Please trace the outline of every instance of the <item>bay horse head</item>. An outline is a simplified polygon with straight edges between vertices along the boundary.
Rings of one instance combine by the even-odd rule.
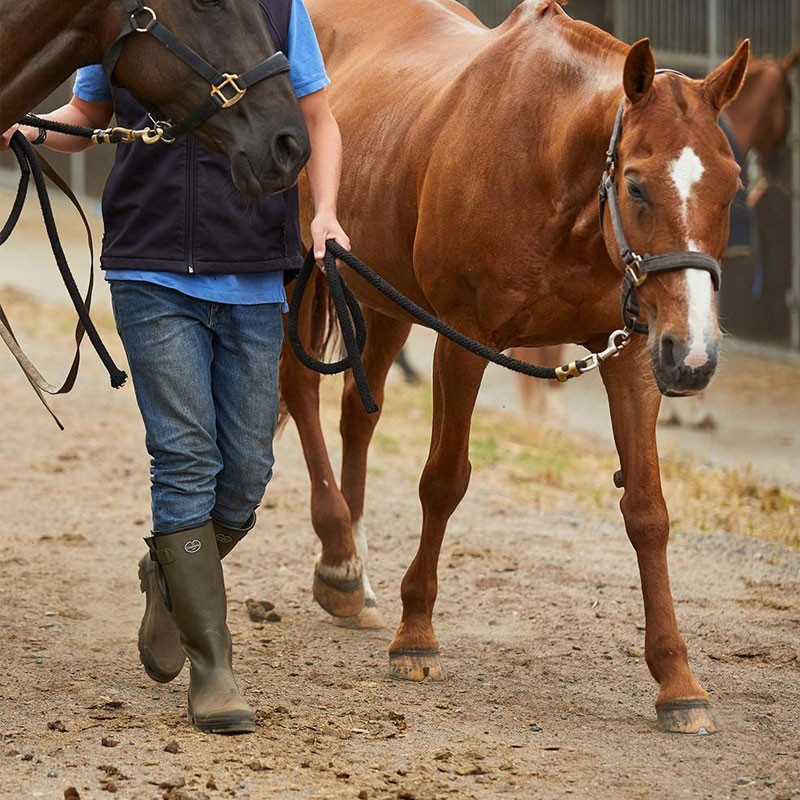
[[[778,151],[785,141],[790,127],[790,112],[792,93],[790,74],[800,60],[800,45],[792,53],[780,60],[772,58],[752,58],[747,77],[738,96],[726,113],[731,119],[739,144],[744,152],[755,151],[763,168],[767,168],[769,159]]]
[[[623,81],[625,97],[618,118],[621,124],[614,168],[617,186],[617,217],[635,259],[661,256],[661,268],[637,271],[634,261],[622,262],[619,252],[622,247],[607,225],[605,229],[606,246],[614,261],[637,279],[635,291],[640,324],[646,321],[652,365],[659,389],[663,394],[680,395],[703,391],[716,370],[721,336],[714,293],[719,281],[718,263],[725,250],[729,232],[729,209],[741,184],[740,172],[729,145],[717,122],[720,112],[737,96],[745,77],[749,59],[749,42],[742,43],[733,56],[699,82],[673,72],[657,73],[649,40],[641,40],[631,47],[624,62]]]
[[[260,4],[254,0],[246,2],[229,2],[221,0],[150,0],[144,10],[130,16],[120,0],[106,0],[110,5],[103,37],[106,49],[129,19],[135,19],[139,32],[124,37],[114,69],[115,80],[174,121],[190,117],[214,92],[208,80],[153,36],[144,34],[151,19],[155,19],[224,76],[218,98],[221,106],[195,129],[203,145],[229,156],[234,185],[246,195],[257,196],[280,191],[292,186],[310,154],[308,134],[287,70],[254,83],[244,91],[228,77],[237,78],[277,52]]]

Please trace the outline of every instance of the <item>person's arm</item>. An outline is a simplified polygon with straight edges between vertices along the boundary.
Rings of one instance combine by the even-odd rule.
[[[113,103],[109,101],[90,102],[73,95],[69,103],[47,114],[38,115],[43,118],[63,123],[98,129],[108,128],[113,112]],[[46,147],[60,152],[73,153],[85,150],[92,146],[91,140],[52,132],[48,132],[45,142]],[[4,150],[8,148],[11,137],[17,129],[21,131],[31,143],[39,136],[39,128],[15,125],[1,135],[0,149]]]
[[[325,251],[325,240],[333,238],[345,249],[350,249],[350,240],[339,223],[337,216],[337,200],[341,170],[342,146],[339,129],[328,103],[326,88],[299,98],[299,104],[310,136],[311,154],[306,169],[315,214],[310,225],[315,258],[322,258]]]

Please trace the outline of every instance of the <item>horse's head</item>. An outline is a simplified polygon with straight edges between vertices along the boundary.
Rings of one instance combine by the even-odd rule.
[[[616,170],[620,215],[631,249],[640,254],[680,254],[690,251],[706,253],[719,261],[725,251],[729,230],[729,208],[741,184],[739,170],[730,147],[717,122],[720,111],[735,98],[745,77],[749,58],[749,42],[743,43],[732,57],[700,82],[675,73],[656,74],[653,54],[647,39],[630,47],[623,73],[626,100]],[[720,336],[712,275],[706,270],[691,268],[653,274],[636,290],[643,321],[648,323],[651,360],[658,385],[663,393],[685,394],[703,390],[716,369]],[[605,235],[609,251],[622,267],[613,235]]]
[[[254,196],[281,191],[292,185],[309,156],[310,148],[307,131],[288,74],[284,72],[254,84],[235,105],[218,110],[195,130],[206,146],[230,157],[233,181],[242,192]],[[228,0],[149,0],[149,7],[162,24],[222,73],[243,74],[277,51],[258,1],[232,2]],[[125,38],[115,72],[116,79],[138,97],[154,106],[176,121],[187,117],[209,98],[211,88],[208,82],[151,35],[136,33]],[[119,0],[110,0],[109,42],[119,33],[126,14]],[[143,26],[149,21],[149,11],[141,14]],[[226,89],[226,98],[236,91],[229,85]]]
[[[789,75],[800,59],[800,46],[793,53],[781,60],[752,58],[746,79],[736,100],[727,112],[734,127],[738,142],[744,151],[756,150],[763,165],[784,143],[790,127],[790,110],[792,93]]]

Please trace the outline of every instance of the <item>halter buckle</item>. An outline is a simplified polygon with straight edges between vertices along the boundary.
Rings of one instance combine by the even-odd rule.
[[[216,85],[212,84],[210,93],[215,102],[223,109],[229,108],[239,102],[246,93],[246,88],[240,88],[236,81],[240,79],[239,74],[234,74],[224,73],[222,82]],[[225,91],[226,87],[230,87],[234,93],[231,97],[226,96]]]
[[[647,280],[648,274],[640,272],[640,266],[642,261],[641,257],[636,254],[633,254],[632,264],[631,262],[626,269],[626,273],[629,277],[630,282],[632,283],[634,288],[638,288]]]

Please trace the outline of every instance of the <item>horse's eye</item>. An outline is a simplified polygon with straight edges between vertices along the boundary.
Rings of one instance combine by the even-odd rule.
[[[643,188],[638,184],[632,180],[628,179],[626,182],[627,186],[627,193],[630,198],[636,202],[642,204],[647,204],[647,197]]]

